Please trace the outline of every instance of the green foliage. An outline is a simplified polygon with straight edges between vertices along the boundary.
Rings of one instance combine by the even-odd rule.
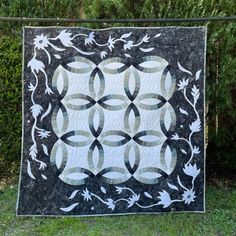
[[[235,158],[236,152],[236,146],[234,145],[236,138],[236,127],[235,123],[236,115],[236,97],[235,93],[236,77],[236,60],[235,56],[236,52],[236,23],[222,24],[224,23],[209,27],[208,45],[207,66],[208,73],[207,74],[207,89],[209,109],[208,119],[209,131],[209,139],[208,156],[209,164],[234,169],[236,168],[236,162]]]
[[[208,27],[207,58],[207,79],[206,84],[207,98],[209,110],[207,115],[209,142],[207,153],[207,164],[236,169],[236,147],[235,143],[236,137],[236,127],[235,123],[236,115],[236,97],[235,93],[236,89],[236,23],[222,22],[207,23]],[[83,18],[96,18],[100,19],[105,18],[173,18],[192,17],[225,16],[236,15],[236,2],[233,0],[167,0],[126,0],[128,1],[120,0],[70,0],[56,1],[44,0],[40,1],[36,0],[0,0],[0,16],[35,17]],[[20,158],[21,116],[21,52],[20,39],[17,35],[21,30],[21,23],[0,23],[0,35],[4,35],[0,40],[0,142],[0,172],[13,161],[18,162]],[[98,24],[80,24],[78,25],[93,28],[119,26],[158,26],[179,25],[188,26],[203,25],[203,23],[159,23],[133,24],[129,23],[119,24],[96,23]],[[37,23],[30,23],[33,25],[55,25],[55,23]],[[63,24],[69,26],[75,26],[79,24],[74,23]]]
[[[68,18],[73,17],[79,17],[80,3],[82,1],[68,0],[59,1],[41,0],[13,0],[15,1],[9,0],[1,0],[0,3],[1,3],[1,7],[0,12],[2,16],[19,17],[61,17],[59,18],[66,17]]]
[[[11,172],[13,165],[14,166],[13,162],[19,162],[20,158],[21,125],[21,61],[21,44],[20,39],[15,37],[4,36],[0,38],[0,175],[4,172],[4,168]]]
[[[115,235],[135,235],[174,235],[188,236],[207,235],[235,235],[236,231],[236,193],[235,186],[230,187],[225,187],[222,183],[219,187],[207,186],[206,200],[207,210],[205,214],[187,213],[176,214],[170,213],[155,215],[136,215],[124,216],[102,217],[72,218],[74,217],[56,218],[34,217],[15,217],[15,211],[16,195],[17,191],[16,186],[8,187],[2,190],[0,197],[0,235],[43,235],[47,236],[54,235],[88,235],[92,236]]]

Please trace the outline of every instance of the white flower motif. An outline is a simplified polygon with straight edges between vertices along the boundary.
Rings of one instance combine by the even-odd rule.
[[[193,154],[199,154],[200,152],[199,147],[194,146],[193,149]]]
[[[51,94],[53,94],[52,90],[50,90],[52,89],[47,86],[45,91],[45,95],[46,93],[50,95]]]
[[[91,195],[87,188],[85,190],[84,189],[82,194],[81,195],[85,198],[83,199],[87,201],[92,200]]]
[[[149,42],[150,37],[147,36],[149,35],[145,35],[143,39],[142,38],[142,42],[147,42],[145,43]]]
[[[193,97],[195,102],[197,101],[200,95],[199,89],[196,89],[198,88],[194,85],[193,85],[191,94],[192,94]]]
[[[121,187],[115,186],[117,193],[120,194],[122,192],[123,188]]]
[[[187,166],[186,164],[184,168],[183,169],[183,170],[185,174],[193,177],[194,180],[198,175],[200,173],[200,169],[197,169],[197,168],[196,164],[193,165],[189,164]]]
[[[102,58],[106,57],[107,53],[106,51],[102,51],[101,54],[101,59],[104,59]]]
[[[40,162],[39,160],[40,164],[39,170],[43,170],[47,167],[46,163],[45,163],[41,161]]]
[[[180,87],[179,88],[178,90],[182,90],[183,89],[188,85],[189,79],[185,80],[184,78],[182,81],[180,79],[179,84],[176,84]]]
[[[38,60],[34,57],[28,62],[27,67],[30,67],[32,72],[35,71],[38,73],[40,71],[44,72],[45,65],[44,64],[44,63]]]
[[[30,150],[29,154],[33,160],[36,158],[37,154],[38,153],[37,148],[35,144],[34,144],[30,147],[29,152]]]
[[[186,190],[182,195],[183,198],[182,199],[184,200],[185,204],[188,204],[189,206],[190,203],[195,201],[194,198],[196,198],[195,193],[195,191],[190,190]]]
[[[89,44],[87,45],[93,44],[94,40],[95,42],[94,37],[94,32],[90,32],[88,36],[85,40],[85,45],[86,45]]]
[[[34,104],[34,105],[30,107],[31,112],[34,118],[35,118],[40,114],[43,109],[41,105],[37,104]]]
[[[70,41],[72,41],[72,38],[70,37],[72,33],[65,32],[67,31],[65,30],[61,31],[60,33],[56,38],[56,39],[60,39],[61,43],[66,47],[70,47],[74,44]]]
[[[34,43],[32,44],[34,44],[36,49],[45,49],[43,48],[48,47],[49,42],[47,36],[44,36],[42,33],[41,35],[37,35],[35,39],[34,38]]]
[[[115,38],[111,38],[111,36],[109,36],[108,43],[108,47],[111,52],[114,47],[115,42]]]
[[[178,140],[179,138],[178,134],[176,132],[174,135],[173,134],[171,139],[174,140]]]
[[[161,192],[159,192],[160,196],[158,198],[162,201],[160,201],[156,204],[160,205],[163,205],[163,208],[166,208],[171,205],[172,201],[170,197],[169,193],[164,190]]]
[[[135,194],[134,195],[133,194],[131,198],[129,198],[128,202],[128,206],[127,207],[129,208],[135,204],[139,199],[140,197],[140,193],[139,195]]]
[[[131,49],[133,46],[133,41],[129,41],[125,44],[124,45],[124,50]]]
[[[201,123],[199,119],[198,119],[195,121],[191,123],[193,124],[189,125],[191,131],[194,132],[199,132],[201,129]]]
[[[114,210],[115,208],[115,204],[113,199],[109,198],[110,199],[107,199],[106,205],[107,205],[109,209]]]
[[[31,92],[35,90],[35,86],[31,85],[33,84],[31,82],[29,86],[28,84],[28,91],[32,91]]]
[[[38,135],[41,139],[46,138],[50,136],[51,131],[44,130],[40,130],[39,132],[38,130]]]

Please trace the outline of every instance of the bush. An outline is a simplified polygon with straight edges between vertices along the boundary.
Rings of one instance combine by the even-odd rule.
[[[18,164],[20,159],[21,127],[21,72],[22,68],[21,63],[21,42],[19,37],[13,36],[2,36],[0,39],[0,175],[6,174],[12,172],[15,168],[15,164]]]
[[[226,173],[225,168],[230,169],[236,169],[236,147],[235,143],[236,139],[236,127],[235,123],[236,115],[236,96],[235,92],[236,80],[236,60],[235,56],[236,52],[236,40],[235,36],[236,32],[236,23],[222,23],[220,24],[215,24],[214,27],[209,27],[208,41],[207,68],[207,98],[209,106],[208,121],[209,139],[209,143],[207,151],[208,164],[213,169],[221,170],[224,174]]]

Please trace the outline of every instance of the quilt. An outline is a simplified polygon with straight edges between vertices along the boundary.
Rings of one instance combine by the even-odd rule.
[[[78,27],[25,27],[23,41],[23,121],[21,170],[17,206],[17,215],[70,215],[79,216],[170,212],[174,211],[205,212],[205,179],[204,175],[205,145],[204,93],[206,40],[206,27],[160,27],[152,28],[124,27],[95,30]]]

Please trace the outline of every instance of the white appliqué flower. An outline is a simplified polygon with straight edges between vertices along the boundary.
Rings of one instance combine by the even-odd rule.
[[[124,45],[124,50],[131,49],[133,46],[133,41],[129,41],[125,44]]]
[[[34,38],[34,43],[32,44],[34,44],[36,49],[45,49],[43,48],[48,47],[49,42],[47,36],[44,36],[42,33],[41,35],[37,35],[35,39]]]
[[[160,196],[158,198],[162,201],[160,201],[156,204],[160,205],[163,205],[163,208],[166,208],[171,205],[172,201],[170,197],[169,193],[164,190],[161,192],[159,192]]]
[[[47,86],[45,90],[45,94],[48,93],[46,94],[50,94],[48,95],[55,93],[53,92],[52,92],[51,88]]]
[[[195,193],[195,191],[190,190],[186,190],[182,195],[183,198],[182,199],[184,200],[185,204],[188,204],[189,206],[190,203],[195,201],[194,198],[196,198]]]
[[[115,208],[115,204],[113,199],[109,198],[110,199],[107,199],[106,205],[107,205],[109,209],[114,210]]]
[[[143,39],[142,38],[142,42],[147,42],[145,43],[149,42],[150,37],[147,36],[149,35],[145,35]]]
[[[28,62],[27,67],[30,67],[32,72],[35,71],[38,73],[40,71],[44,72],[45,65],[44,64],[44,63],[38,60],[34,57]]]
[[[60,33],[56,38],[56,39],[60,39],[61,43],[66,47],[70,47],[74,44],[70,41],[72,41],[72,38],[70,37],[72,33],[65,32],[67,31],[65,30],[61,31]]]
[[[43,109],[41,105],[37,104],[34,104],[34,105],[30,107],[31,112],[34,118],[35,118],[40,114]]]
[[[104,59],[102,58],[106,57],[107,53],[106,51],[102,51],[101,54],[101,59]]]
[[[178,134],[176,132],[174,135],[173,134],[171,139],[174,140],[178,140],[179,138]]]
[[[193,124],[189,125],[191,131],[194,132],[199,132],[201,129],[201,123],[199,119],[198,119],[195,121],[191,123]]]
[[[189,79],[185,80],[184,78],[182,81],[180,79],[179,84],[177,84],[179,88],[178,90],[182,90],[183,89],[188,85]]]
[[[39,170],[43,170],[47,167],[46,163],[45,163],[41,161],[40,162]]]
[[[32,83],[31,82],[28,86],[28,91],[34,91],[35,87],[35,85],[34,87]]]
[[[128,202],[128,206],[127,207],[129,208],[135,204],[139,199],[140,197],[140,193],[139,195],[135,194],[134,195],[133,194],[131,198],[129,198]]]
[[[194,146],[193,149],[193,154],[199,154],[200,152],[199,147]]]
[[[29,154],[33,160],[34,159],[35,159],[37,155],[38,151],[37,152],[37,148],[35,144],[34,144],[30,147],[29,152],[30,150]]]
[[[44,130],[40,130],[39,132],[38,130],[38,135],[41,139],[46,138],[50,136],[51,131]]]
[[[85,45],[89,44],[87,45],[92,44],[93,44],[94,40],[95,42],[94,37],[94,32],[90,32],[88,36],[85,40]]]
[[[82,194],[81,195],[85,198],[83,199],[87,201],[92,200],[91,195],[87,188],[85,190],[84,189]]]
[[[184,168],[183,169],[184,173],[187,175],[191,176],[195,179],[198,175],[200,173],[200,169],[197,169],[197,168],[196,164],[193,165],[189,164],[187,166],[186,164]]]
[[[194,99],[194,101],[195,103],[198,99],[200,95],[199,89],[194,85],[193,84],[192,92],[191,93]]]
[[[115,38],[111,38],[111,36],[109,36],[108,43],[108,47],[111,52],[114,47],[115,42]]]
[[[120,194],[122,192],[123,188],[121,187],[115,186],[117,193]]]

